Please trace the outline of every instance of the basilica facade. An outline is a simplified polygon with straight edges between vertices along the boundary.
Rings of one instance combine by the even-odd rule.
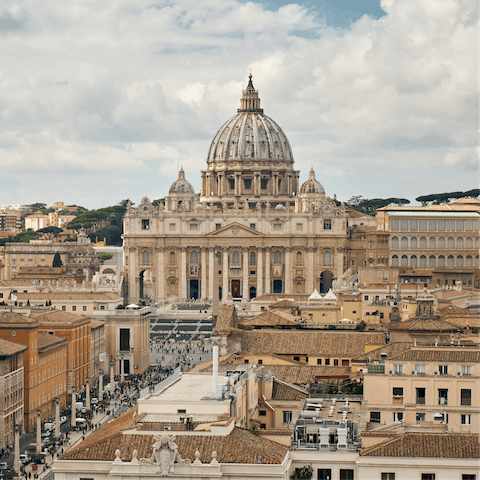
[[[210,146],[205,170],[201,172],[201,192],[197,195],[181,169],[163,204],[155,206],[145,197],[135,209],[129,204],[124,220],[124,255],[129,303],[144,300],[160,302],[179,299],[213,299],[216,287],[221,300],[229,294],[244,303],[263,294],[274,293],[312,293],[315,288],[321,292],[327,292],[334,279],[340,277],[346,269],[347,239],[347,209],[328,197],[312,167],[307,181],[299,186],[299,171],[295,170],[292,149],[284,131],[260,109],[260,99],[250,76],[247,88],[243,91],[239,110],[218,131]]]

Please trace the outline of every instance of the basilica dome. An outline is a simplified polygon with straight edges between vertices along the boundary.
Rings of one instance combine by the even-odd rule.
[[[242,93],[241,108],[237,110],[237,114],[232,117],[224,123],[215,136],[210,146],[207,159],[208,162],[215,162],[220,160],[273,159],[293,162],[293,155],[289,141],[279,125],[263,113],[263,109],[260,108],[260,100],[252,82],[252,77],[250,74],[248,86]]]
[[[169,193],[172,194],[176,193],[183,194],[194,194],[194,189],[192,185],[186,180],[185,175],[183,168],[181,168],[178,175],[178,179],[170,186]]]
[[[315,179],[315,173],[312,167],[309,173],[309,177],[307,181],[303,183],[300,189],[300,194],[325,194],[325,191],[323,185]]]

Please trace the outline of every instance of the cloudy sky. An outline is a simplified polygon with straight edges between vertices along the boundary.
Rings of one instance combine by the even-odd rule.
[[[0,204],[63,201],[92,208],[113,205],[126,197],[137,203],[145,195],[152,199],[164,197],[181,164],[197,191],[210,140],[225,120],[236,113],[250,67],[266,114],[275,120],[288,135],[303,182],[312,163],[328,194],[344,201],[357,194],[367,198],[398,196],[413,199],[422,194],[477,188],[478,182],[477,131],[477,2],[473,0],[309,0],[296,4],[283,0],[248,1],[238,0],[90,0],[66,1],[4,0],[0,5]]]

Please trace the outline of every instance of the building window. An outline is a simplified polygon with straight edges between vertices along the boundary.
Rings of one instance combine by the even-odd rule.
[[[339,364],[339,360],[338,359],[334,359],[334,366],[338,366]]]
[[[261,416],[265,417],[267,414],[266,410],[259,410],[259,416]]]
[[[198,262],[198,253],[196,251],[192,251],[191,254],[190,263],[195,264],[199,263]]]
[[[438,404],[441,405],[448,405],[448,389],[438,389]]]
[[[322,359],[317,359],[317,365],[322,365]]]
[[[327,251],[325,252],[324,253],[324,265],[331,265],[331,253]]]
[[[422,473],[421,476],[421,480],[435,480],[436,478],[435,474],[429,473]]]
[[[239,264],[239,253],[238,251],[234,251],[232,254],[232,264]]]
[[[277,250],[274,254],[274,264],[281,264],[281,252]]]
[[[469,389],[461,389],[461,405],[464,406],[470,406],[472,405],[471,398],[471,390]]]
[[[426,414],[424,413],[416,413],[416,420],[417,422],[421,422],[426,420]]]
[[[474,474],[462,474],[462,480],[476,480],[476,475]]]
[[[76,305],[72,305],[72,312],[76,312],[77,310],[77,306]]]
[[[395,473],[386,473],[382,472],[381,475],[381,480],[395,480]]]
[[[332,220],[330,219],[324,219],[324,230],[331,230],[332,228]]]
[[[170,252],[170,264],[173,265],[175,264],[175,254],[174,252]]]
[[[424,388],[416,388],[416,404],[419,405],[425,405],[426,391],[426,389]]]
[[[250,255],[250,265],[256,265],[256,256],[254,252],[251,252]]]
[[[292,411],[282,411],[282,420],[284,424],[289,424],[292,420]]]
[[[250,226],[251,229],[256,230],[256,224],[255,223],[251,223]]]
[[[403,397],[403,388],[401,387],[393,387],[393,396],[396,397]]]
[[[301,223],[297,223],[296,226],[296,231],[302,231],[303,229],[303,224]]]
[[[415,365],[415,372],[418,374],[425,374],[426,372],[426,366],[424,365],[419,364]]]
[[[471,366],[463,366],[462,365],[461,370],[462,375],[471,375]]]
[[[446,365],[439,365],[438,370],[440,374],[444,375],[448,375],[448,366]]]
[[[252,180],[250,179],[245,179],[244,182],[244,186],[246,190],[251,190],[252,186]]]
[[[216,226],[216,230],[219,230],[221,228],[221,224],[219,223],[217,223]]]
[[[393,421],[396,422],[402,422],[404,417],[404,413],[402,412],[394,412],[393,415]]]
[[[354,470],[348,469],[340,469],[340,480],[354,480]]]
[[[257,365],[262,365],[263,364],[263,360],[261,359],[259,359],[257,363],[259,364]]]
[[[149,264],[149,255],[148,251],[144,251],[142,254],[142,264]]]
[[[66,305],[62,305],[61,308],[62,311],[66,311],[67,309]]]
[[[186,414],[186,409],[177,409],[177,414]]]
[[[150,224],[150,220],[148,219],[142,219],[142,229],[147,230],[149,229]]]
[[[461,425],[471,425],[471,415],[469,414],[462,414],[461,417]]]
[[[283,225],[280,223],[274,223],[273,226],[273,230],[281,230],[283,229]]]
[[[176,224],[174,223],[170,223],[169,226],[169,230],[171,231],[175,231],[176,229]]]
[[[234,190],[235,188],[235,179],[229,179],[229,184],[230,190]]]
[[[261,429],[265,430],[266,428],[266,424],[262,423],[260,425],[260,429]]]
[[[261,179],[261,188],[262,190],[266,190],[268,185],[268,179]]]
[[[192,230],[199,230],[199,224],[197,223],[192,223],[189,225],[189,229]]]
[[[244,359],[244,363],[247,364],[249,363],[249,360],[248,359]]]
[[[325,365],[328,365],[326,366],[330,365],[330,360],[331,359],[327,358],[325,360]]]
[[[105,310],[106,308],[106,306],[104,305],[100,305],[100,310]]]
[[[298,356],[294,356],[294,361],[296,361],[300,362],[300,357]]]
[[[381,421],[381,412],[376,412],[372,411],[371,413],[370,411],[370,422],[376,423],[380,423]]]

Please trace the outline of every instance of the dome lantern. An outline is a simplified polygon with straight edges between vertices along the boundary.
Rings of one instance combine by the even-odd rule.
[[[250,72],[249,78],[249,82],[246,89],[242,91],[242,97],[240,100],[240,109],[237,110],[237,113],[250,112],[263,113],[263,109],[260,108],[260,99],[258,96],[258,91],[254,88],[252,80],[252,76]]]

